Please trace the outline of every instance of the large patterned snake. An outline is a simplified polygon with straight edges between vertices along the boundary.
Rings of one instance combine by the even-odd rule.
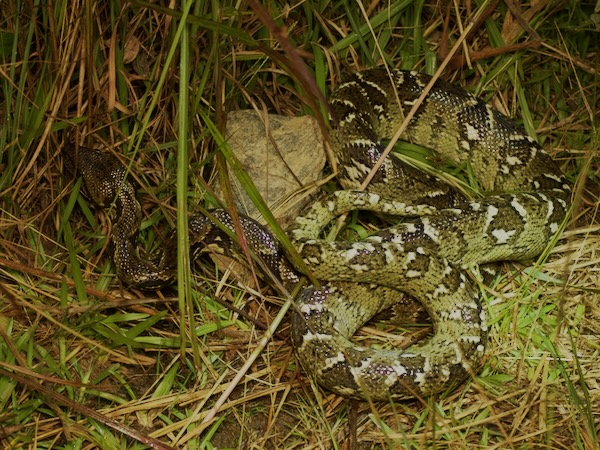
[[[457,165],[468,164],[485,195],[471,201],[443,182],[404,163],[394,156],[388,156],[365,192],[357,189],[384,151],[380,140],[390,138],[431,78],[414,72],[374,69],[357,73],[332,94],[331,105],[337,124],[330,135],[340,169],[339,180],[344,189],[312,205],[304,216],[298,218],[290,235],[309,269],[323,283],[320,288],[308,287],[298,297],[292,319],[292,340],[303,368],[323,386],[342,395],[376,400],[429,395],[451,388],[479,370],[487,342],[487,328],[480,290],[462,268],[493,261],[530,258],[540,254],[566,217],[571,188],[554,161],[524,131],[495,110],[463,90],[437,80],[407,128],[404,138],[432,150],[438,157]],[[152,260],[139,257],[136,242],[142,210],[126,177],[127,169],[112,155],[94,150],[79,149],[79,166],[88,194],[102,207],[115,202],[112,236],[116,269],[122,281],[141,288],[157,288],[171,283],[175,275],[175,250],[172,237],[166,242],[160,255]],[[419,300],[430,315],[435,329],[432,338],[403,350],[360,347],[348,339],[374,315],[401,300],[405,293]],[[404,221],[356,242],[322,239],[323,230],[335,217],[358,208],[404,217]],[[262,258],[267,268],[291,284],[298,279],[271,234],[251,219],[241,216],[241,225],[250,248]],[[190,219],[191,252],[193,256],[205,251],[231,252],[231,241],[214,220],[234,230],[232,219],[224,210],[215,210],[211,219],[201,216]]]

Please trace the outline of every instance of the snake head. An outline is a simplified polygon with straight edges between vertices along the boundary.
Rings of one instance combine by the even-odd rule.
[[[65,165],[68,171],[75,175],[79,174],[82,177],[86,194],[90,198],[99,206],[105,207],[110,205],[124,187],[127,173],[126,167],[112,154],[84,147],[80,147],[78,152],[76,152],[74,146],[69,146],[64,149],[65,161]]]

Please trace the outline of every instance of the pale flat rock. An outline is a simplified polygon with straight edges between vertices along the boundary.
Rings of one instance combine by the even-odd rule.
[[[323,139],[317,121],[312,117],[287,117],[270,114],[259,114],[252,110],[229,112],[227,118],[226,137],[237,158],[245,169],[274,215],[282,225],[291,223],[310,200],[305,188],[315,186],[315,182],[320,179],[325,162],[325,152],[323,146]],[[256,208],[239,184],[233,173],[231,173],[233,195],[239,212],[261,221]]]

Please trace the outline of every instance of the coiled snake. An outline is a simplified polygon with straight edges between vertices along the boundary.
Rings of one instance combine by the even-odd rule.
[[[339,180],[344,189],[314,204],[297,221],[290,234],[303,259],[318,280],[323,280],[322,288],[307,287],[298,298],[292,320],[292,341],[304,370],[326,388],[343,395],[376,400],[430,395],[458,385],[481,367],[488,331],[479,288],[461,268],[477,263],[533,257],[541,253],[566,216],[569,204],[570,186],[553,160],[518,126],[474,96],[444,81],[437,81],[408,126],[404,138],[430,149],[449,162],[469,165],[485,195],[471,201],[436,178],[388,156],[365,192],[357,189],[382,154],[381,139],[389,139],[430,79],[427,75],[407,71],[374,69],[356,73],[332,94],[330,101],[337,124],[330,135],[340,169]],[[140,258],[135,244],[142,214],[123,165],[111,155],[94,150],[79,149],[79,169],[90,197],[102,207],[116,202],[111,238],[118,275],[125,283],[142,288],[157,288],[171,283],[175,275],[174,238],[167,240],[160,255],[152,260]],[[432,337],[405,350],[365,348],[355,345],[348,339],[374,315],[402,299],[404,293],[417,298],[430,315],[435,330]],[[324,240],[320,233],[336,216],[357,209],[376,211],[408,218],[357,242]],[[264,260],[266,267],[291,284],[298,279],[273,236],[250,218],[241,216],[241,224],[251,249]],[[230,239],[211,220],[201,215],[190,220],[190,251],[194,256],[208,249],[229,253]],[[213,211],[213,218],[233,230],[232,218],[224,210]]]

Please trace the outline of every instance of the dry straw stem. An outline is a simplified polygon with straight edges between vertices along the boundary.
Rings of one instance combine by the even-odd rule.
[[[187,12],[176,2],[159,4],[142,1],[58,2],[3,2],[0,11],[0,407],[0,448],[180,448],[519,449],[595,449],[599,447],[600,399],[600,284],[599,157],[600,81],[598,77],[599,15],[594,1],[540,0],[526,4],[507,0],[484,2],[351,2],[212,2],[190,1],[186,25],[181,20]],[[352,402],[319,389],[303,376],[290,347],[285,309],[294,306],[284,292],[258,277],[202,259],[182,281],[186,296],[178,289],[147,293],[128,290],[116,280],[105,237],[111,218],[98,212],[80,192],[80,184],[66,171],[61,152],[65,144],[88,145],[115,153],[130,169],[145,211],[140,242],[143,251],[154,253],[174,226],[181,226],[184,202],[192,213],[223,205],[211,192],[212,182],[226,165],[215,162],[229,154],[221,146],[223,118],[228,110],[250,108],[288,115],[313,115],[327,125],[327,109],[322,100],[349,72],[376,65],[420,70],[463,86],[519,121],[557,160],[575,187],[572,220],[538,260],[504,263],[496,279],[484,288],[492,332],[484,370],[456,391],[428,399],[383,403]],[[391,151],[462,185],[477,187],[465,169],[446,167],[425,150],[399,141]],[[400,329],[372,323],[356,337],[362,343],[388,347],[428,333],[428,327],[408,324]],[[356,239],[375,228],[364,216],[350,215],[340,230],[340,238]],[[323,192],[336,189],[332,165],[321,182]],[[252,193],[252,185],[237,168],[228,177],[239,177]]]

